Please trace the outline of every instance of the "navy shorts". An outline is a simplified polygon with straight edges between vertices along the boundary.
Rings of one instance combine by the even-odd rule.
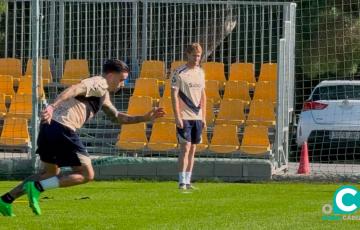
[[[202,140],[201,139],[202,135],[203,123],[201,120],[183,120],[183,128],[181,129],[177,127],[177,134],[178,142],[181,143],[191,142],[193,144],[197,144],[201,143]]]
[[[78,135],[74,131],[67,127],[53,120],[48,124],[41,124],[37,141],[37,148],[36,153],[39,154],[41,161],[48,163],[55,164],[60,167],[71,166],[80,166],[86,162],[91,162],[89,156],[85,147],[81,141]]]

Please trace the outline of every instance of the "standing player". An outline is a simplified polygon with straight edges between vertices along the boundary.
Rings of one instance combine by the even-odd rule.
[[[38,147],[37,152],[39,155],[44,168],[42,173],[27,178],[22,183],[0,198],[0,213],[5,216],[14,216],[12,209],[12,202],[27,192],[30,207],[36,215],[41,215],[41,210],[39,204],[40,193],[49,189],[72,186],[90,182],[94,177],[94,172],[90,158],[85,147],[81,142],[78,135],[75,131],[83,126],[86,121],[94,117],[101,108],[113,122],[117,122],[121,124],[129,124],[150,121],[164,115],[163,109],[159,108],[154,109],[142,116],[131,116],[117,111],[110,100],[109,92],[115,92],[124,86],[124,82],[128,76],[129,70],[128,66],[123,62],[119,60],[108,60],[103,66],[103,75],[88,78],[75,85],[68,88],[58,96],[54,103],[48,106],[43,110],[41,115],[42,121],[37,141]],[[72,167],[72,172],[67,175],[60,175],[60,167],[68,166]]]
[[[179,189],[193,189],[191,182],[191,177],[194,164],[194,157],[197,144],[201,143],[201,137],[202,131],[206,126],[206,111],[205,77],[203,69],[199,66],[201,58],[202,49],[199,43],[193,43],[186,48],[187,63],[173,71],[171,78],[171,95],[173,108],[177,130],[177,135],[180,146],[180,153],[178,161],[179,165]]]

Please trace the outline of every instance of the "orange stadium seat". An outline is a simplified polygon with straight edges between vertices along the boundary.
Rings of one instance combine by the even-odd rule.
[[[263,63],[261,66],[260,74],[259,77],[259,81],[271,81],[276,82],[277,78],[277,64],[275,63]]]
[[[46,59],[41,59],[40,67],[42,72],[43,85],[44,85],[48,84],[52,82],[52,76],[50,66],[50,61]],[[32,61],[30,58],[27,63],[26,69],[25,76],[30,75],[32,75]]]
[[[165,65],[163,61],[160,61],[148,60],[143,62],[141,67],[140,74],[140,78],[153,78],[158,80],[162,82],[164,81],[166,77],[165,70]]]
[[[254,64],[252,63],[232,63],[230,67],[229,81],[245,81],[249,83],[250,88],[252,88],[254,87],[256,82],[254,68]]]
[[[121,130],[118,141],[116,144],[117,147],[121,149],[132,150],[140,150],[146,147],[148,141],[146,135],[146,124],[144,123],[138,123],[136,124],[132,124],[122,125]]]
[[[242,142],[240,147],[240,151],[249,154],[257,155],[260,154],[264,154],[270,151],[270,144],[268,136],[268,128],[263,126],[246,126],[245,128],[243,137]]]
[[[224,64],[219,62],[206,62],[202,64],[202,67],[205,73],[205,79],[208,80],[214,80],[219,82],[219,88],[222,89],[223,89],[224,86],[226,81],[224,69]]]
[[[0,138],[0,145],[13,146],[28,146],[30,143],[30,136],[28,130],[28,124],[26,119],[20,118],[5,118],[4,123]]]
[[[84,59],[70,59],[65,62],[65,66],[63,75],[61,79],[61,83],[64,85],[68,86],[79,83],[82,80],[91,76],[90,75],[88,64],[88,60]]]
[[[148,146],[149,149],[155,151],[169,151],[174,150],[177,146],[176,129],[176,125],[173,123],[159,122],[153,124],[152,132]]]
[[[231,153],[237,151],[239,148],[239,142],[237,134],[237,126],[235,125],[221,124],[220,125],[216,125],[213,132],[213,135],[209,148],[210,151],[218,153]]]

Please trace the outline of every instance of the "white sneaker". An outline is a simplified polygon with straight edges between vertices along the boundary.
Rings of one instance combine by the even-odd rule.
[[[191,190],[197,190],[199,189],[191,184],[186,184],[186,189]]]
[[[179,189],[182,190],[186,190],[187,188],[186,184],[182,183],[179,184]]]

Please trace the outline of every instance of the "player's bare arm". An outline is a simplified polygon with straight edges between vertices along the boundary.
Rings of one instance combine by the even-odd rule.
[[[56,99],[52,104],[48,106],[42,111],[41,116],[42,121],[45,122],[50,123],[50,121],[51,121],[54,109],[63,102],[79,95],[85,95],[86,91],[86,87],[85,87],[80,83],[71,86],[64,90]]]
[[[165,114],[163,108],[155,108],[147,113],[141,116],[135,116],[129,115],[125,113],[119,112],[111,102],[108,94],[106,97],[102,108],[105,113],[110,119],[111,121],[115,123],[116,122],[122,124],[133,124],[141,122],[146,122],[151,121],[157,118],[163,117]]]
[[[175,117],[176,126],[180,128],[184,127],[183,126],[183,123],[180,115],[179,104],[178,93],[179,95],[179,89],[177,88],[172,88],[171,90],[171,94],[172,106]]]

